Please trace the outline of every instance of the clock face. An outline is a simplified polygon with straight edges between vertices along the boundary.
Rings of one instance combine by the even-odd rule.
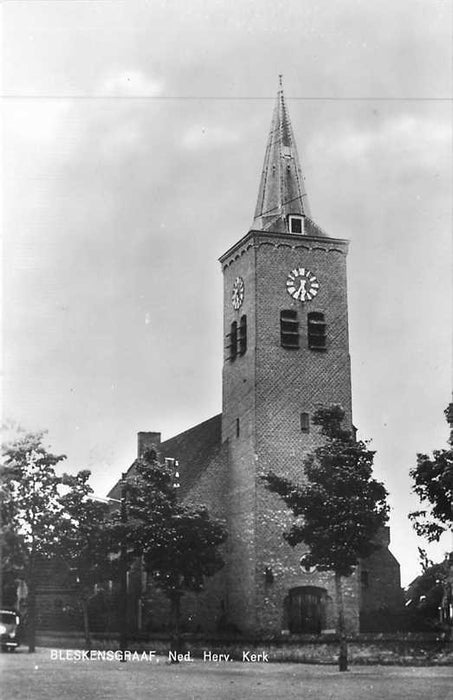
[[[294,299],[302,301],[310,301],[315,297],[319,290],[319,283],[314,275],[306,268],[300,267],[292,270],[288,275],[286,283],[286,287],[287,291]]]
[[[239,309],[243,302],[244,297],[244,293],[245,287],[243,279],[241,277],[237,277],[233,285],[232,292],[232,304],[234,309]]]

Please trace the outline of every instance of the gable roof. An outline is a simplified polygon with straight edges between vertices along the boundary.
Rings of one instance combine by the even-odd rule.
[[[208,466],[211,460],[219,451],[221,447],[221,425],[222,413],[213,417],[162,443],[160,447],[161,453],[165,458],[175,458],[179,463],[179,468],[181,496],[185,495],[199,479]]]

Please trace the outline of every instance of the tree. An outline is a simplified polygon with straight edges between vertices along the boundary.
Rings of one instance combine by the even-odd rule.
[[[154,450],[145,451],[143,456],[135,461],[132,476],[126,476],[123,495],[126,499],[127,505],[127,526],[125,530],[128,552],[140,557],[152,540],[158,540],[165,536],[165,528],[167,523],[177,506],[177,496],[174,484],[174,473],[166,464],[158,464]]]
[[[425,538],[430,542],[438,541],[444,533],[453,529],[453,403],[450,403],[444,413],[447,421],[450,425],[449,448],[433,451],[432,457],[421,453],[417,454],[417,462],[415,467],[410,471],[410,475],[413,480],[413,490],[421,501],[422,509],[410,513],[409,518],[412,522],[417,534]],[[449,603],[444,606],[446,611],[444,618],[445,622],[450,625],[450,635],[453,634],[452,618],[450,605],[453,601],[453,553],[451,551],[446,563],[447,575],[441,579],[443,590],[443,600]]]
[[[422,573],[410,583],[406,591],[406,608],[408,619],[409,629],[419,631],[442,630],[449,615],[449,607],[446,595],[449,573],[449,563],[448,559],[436,564],[429,560],[425,552],[420,547],[419,549],[422,566]]]
[[[135,476],[127,481],[127,505],[130,548],[135,548],[136,554],[142,554],[146,568],[152,576],[156,584],[170,600],[171,606],[175,649],[180,649],[180,611],[181,599],[187,591],[199,592],[204,589],[205,581],[223,567],[224,562],[218,548],[228,538],[223,521],[212,518],[205,507],[195,507],[178,502],[174,481],[174,474],[171,468],[157,463],[155,455],[151,450],[135,463]]]
[[[82,609],[86,650],[91,648],[91,639],[88,610],[89,603],[95,593],[95,585],[113,578],[111,552],[118,549],[113,537],[114,532],[109,519],[109,504],[93,500],[91,496],[93,491],[88,482],[90,474],[89,470],[82,470],[75,475],[63,474],[62,482],[67,490],[61,497],[62,516],[56,550],[60,559],[65,562],[75,583],[80,607]]]
[[[432,457],[422,453],[417,454],[417,464],[409,473],[414,482],[413,489],[424,508],[410,513],[409,516],[418,535],[426,538],[429,542],[438,541],[444,532],[452,529],[453,523],[453,439],[451,434],[449,441],[450,448],[433,451]],[[453,404],[450,404],[445,411],[447,420],[453,426]]]
[[[166,525],[164,537],[151,542],[145,553],[145,564],[150,571],[157,585],[170,600],[174,633],[177,641],[180,633],[180,605],[182,596],[188,591],[199,592],[204,590],[205,580],[213,575],[225,565],[218,548],[226,539],[226,532],[222,523],[211,518],[206,508],[202,507],[197,508],[179,505],[169,519]]]
[[[28,590],[26,616],[26,623],[29,651],[35,651],[36,606],[36,581],[38,561],[43,558],[48,560],[54,553],[58,539],[62,508],[59,498],[59,488],[61,481],[54,468],[58,463],[65,459],[65,455],[53,455],[43,444],[43,432],[24,434],[3,447],[3,456],[1,474],[1,492],[2,538],[4,542],[9,543],[9,551],[14,557],[15,566],[22,571]]]
[[[320,426],[325,442],[304,459],[304,482],[299,484],[272,473],[263,477],[267,487],[281,497],[297,519],[289,530],[283,533],[285,540],[293,547],[302,542],[310,548],[306,558],[307,565],[315,566],[321,571],[330,571],[334,572],[338,615],[338,629],[340,641],[339,671],[347,671],[347,654],[342,587],[342,579],[351,575],[359,560],[370,555],[378,547],[373,541],[378,531],[388,519],[387,493],[384,485],[372,478],[373,452],[368,449],[366,443],[355,440],[351,432],[342,428],[344,412],[340,406],[317,409],[313,417],[313,423]]]

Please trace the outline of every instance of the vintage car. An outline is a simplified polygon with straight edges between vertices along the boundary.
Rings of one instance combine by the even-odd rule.
[[[2,651],[14,651],[20,643],[19,636],[19,629],[20,619],[18,614],[14,610],[6,609],[0,609],[0,642]]]

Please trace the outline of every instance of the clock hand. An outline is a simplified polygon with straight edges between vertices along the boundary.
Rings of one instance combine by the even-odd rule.
[[[300,280],[300,284],[297,294],[300,299],[303,299],[306,293],[306,280]]]

